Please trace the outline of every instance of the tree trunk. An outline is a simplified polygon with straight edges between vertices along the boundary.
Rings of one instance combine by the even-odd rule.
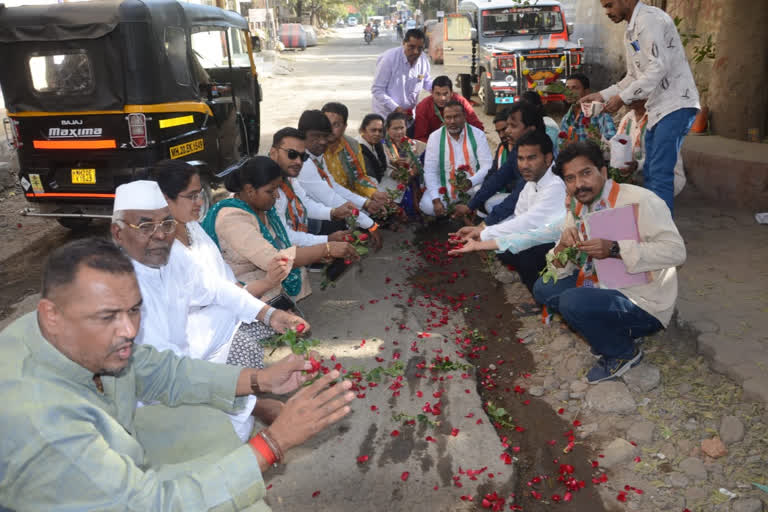
[[[768,42],[768,1],[746,2],[742,0],[723,0],[723,16],[716,42],[716,60],[713,66],[709,95],[712,114],[712,130],[716,135],[743,140],[747,139],[748,130],[757,129],[761,141],[768,128],[765,121],[768,116]]]

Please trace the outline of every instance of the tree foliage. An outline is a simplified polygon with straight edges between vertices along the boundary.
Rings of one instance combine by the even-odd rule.
[[[381,0],[287,0],[286,5],[293,11],[298,18],[303,14],[310,16],[313,24],[318,24],[327,23],[330,25],[340,18],[346,18],[348,14],[347,6],[353,6],[366,18],[371,15],[376,14],[379,9],[383,9],[388,12],[388,2]]]

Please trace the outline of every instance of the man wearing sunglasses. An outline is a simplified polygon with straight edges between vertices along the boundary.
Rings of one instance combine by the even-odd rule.
[[[354,205],[347,203],[337,208],[331,208],[320,203],[309,197],[297,179],[303,164],[310,156],[305,150],[305,135],[295,128],[287,127],[275,132],[268,156],[280,166],[283,176],[283,181],[278,192],[275,208],[282,220],[292,244],[298,246],[310,246],[325,243],[329,241],[343,241],[350,232],[346,230],[335,231],[329,235],[316,235],[308,232],[309,218],[321,221],[342,220],[348,216],[353,215]]]

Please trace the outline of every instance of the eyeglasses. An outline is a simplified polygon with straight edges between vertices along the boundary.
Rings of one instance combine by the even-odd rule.
[[[129,223],[125,223],[130,227],[139,231],[140,234],[148,238],[154,235],[159,227],[160,231],[165,234],[172,234],[175,230],[178,223],[173,218],[159,222],[146,222],[136,225]]]
[[[306,152],[299,152],[293,149],[286,149],[282,147],[276,147],[280,150],[285,151],[287,155],[290,160],[294,160],[300,158],[303,163],[310,157]]]
[[[178,196],[192,201],[196,201],[201,198],[203,194],[203,193],[202,189],[198,191],[193,193],[187,194],[178,194]]]

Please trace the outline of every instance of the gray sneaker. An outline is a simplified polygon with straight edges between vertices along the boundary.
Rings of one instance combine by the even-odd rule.
[[[599,360],[589,371],[586,376],[589,384],[594,384],[609,380],[614,380],[620,377],[632,368],[641,362],[644,354],[642,350],[636,347],[634,354],[631,358],[627,359],[617,358],[609,358],[605,357]]]

